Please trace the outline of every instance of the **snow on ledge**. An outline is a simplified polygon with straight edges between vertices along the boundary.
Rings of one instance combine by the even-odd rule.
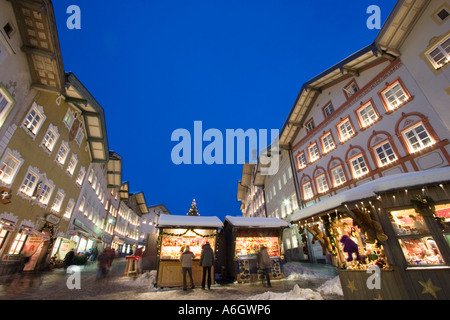
[[[377,193],[400,189],[404,189],[413,187],[417,187],[444,182],[450,181],[450,167],[443,167],[445,168],[432,169],[424,171],[405,173],[390,175],[368,182],[362,185],[337,194],[318,203],[297,211],[287,219],[293,222],[311,217],[338,207],[343,204],[356,201],[375,197]]]
[[[266,228],[272,228],[289,227],[289,225],[286,221],[273,217],[269,218],[257,217],[242,217],[226,216],[225,220],[234,226],[239,227],[243,227]]]
[[[157,227],[159,228],[164,227],[168,228],[169,227],[193,227],[214,228],[222,228],[223,224],[221,220],[217,217],[213,216],[192,216],[170,215],[161,215],[158,222]]]

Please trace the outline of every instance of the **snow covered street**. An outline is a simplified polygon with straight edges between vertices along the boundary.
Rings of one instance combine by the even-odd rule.
[[[265,287],[261,282],[244,284],[219,282],[213,285],[211,290],[203,290],[198,286],[192,290],[184,291],[180,288],[161,288],[155,287],[156,271],[147,272],[136,277],[122,277],[126,259],[119,259],[114,262],[112,271],[107,280],[96,281],[96,265],[91,265],[81,268],[80,288],[69,289],[67,284],[70,274],[66,274],[62,268],[41,274],[32,274],[16,275],[0,281],[0,299],[5,300],[342,300],[343,298],[341,286],[335,270],[331,266],[298,263],[292,262],[284,264],[286,279],[272,281],[272,288]]]

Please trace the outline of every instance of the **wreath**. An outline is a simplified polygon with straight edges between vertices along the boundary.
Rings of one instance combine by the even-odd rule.
[[[413,204],[415,211],[423,216],[433,216],[435,212],[435,206],[434,201],[431,197],[425,196],[423,197],[419,195],[416,195],[414,199],[411,200],[412,205]]]

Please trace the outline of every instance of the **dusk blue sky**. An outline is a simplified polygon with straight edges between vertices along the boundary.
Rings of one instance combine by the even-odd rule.
[[[379,31],[366,28],[367,12],[369,5],[379,5],[383,24],[396,4],[394,0],[311,1],[275,0],[144,0],[117,1],[59,0],[53,1],[65,69],[74,73],[104,108],[110,149],[123,156],[123,181],[129,181],[131,192],[144,192],[148,206],[164,203],[173,214],[185,215],[195,197],[201,216],[217,216],[223,220],[226,215],[241,215],[237,198],[237,183],[241,177],[242,165],[176,165],[171,162],[171,150],[177,143],[171,141],[172,131],[181,128],[189,130],[193,136],[194,121],[203,121],[203,131],[212,128],[220,129],[225,137],[225,129],[281,129],[303,83],[374,41]],[[67,9],[71,5],[78,5],[81,10],[81,30],[70,30],[66,27]]]

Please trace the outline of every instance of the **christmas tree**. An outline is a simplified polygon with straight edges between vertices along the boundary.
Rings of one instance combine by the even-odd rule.
[[[186,214],[189,216],[200,216],[195,200],[195,198],[192,203],[188,213]]]

